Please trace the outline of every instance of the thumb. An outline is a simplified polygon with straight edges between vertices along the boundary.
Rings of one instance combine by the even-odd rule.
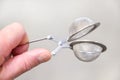
[[[2,79],[3,80],[8,80],[9,79],[10,80],[15,78],[25,72],[36,66],[41,63],[48,61],[51,57],[51,56],[50,52],[44,49],[34,49],[36,50],[29,51],[15,57],[10,59],[11,60],[9,60],[4,64],[3,64],[1,73],[0,78],[0,80],[1,80],[1,75],[2,76],[6,76],[5,79]]]

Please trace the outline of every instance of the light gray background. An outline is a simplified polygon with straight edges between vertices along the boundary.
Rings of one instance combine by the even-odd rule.
[[[74,19],[80,17],[85,16],[97,21],[101,21],[101,26],[98,28],[93,32],[84,38],[81,39],[86,39],[98,41],[103,43],[107,45],[108,49],[105,53],[104,53],[96,60],[92,62],[88,63],[87,63],[80,61],[74,57],[74,55],[72,51],[68,49],[61,50],[58,55],[54,57],[48,62],[40,65],[28,72],[22,75],[15,80],[120,80],[120,46],[119,48],[120,42],[120,12],[120,1],[118,0],[0,0],[0,28],[2,28],[8,24],[12,23],[13,22],[19,22],[23,24],[27,32],[30,39],[31,40],[38,38],[41,38],[50,34],[56,35],[55,36],[59,39],[61,39],[68,35],[68,29],[70,25]],[[44,41],[34,44],[31,45],[30,49],[33,49],[39,47],[48,48],[46,49],[53,50],[56,46],[57,45],[49,41]]]

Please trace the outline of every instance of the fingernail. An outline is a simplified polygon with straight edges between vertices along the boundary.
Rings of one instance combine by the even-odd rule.
[[[41,62],[39,63],[48,62],[46,61],[50,60],[51,56],[50,52],[44,49],[42,49],[40,55],[38,56],[38,60]]]

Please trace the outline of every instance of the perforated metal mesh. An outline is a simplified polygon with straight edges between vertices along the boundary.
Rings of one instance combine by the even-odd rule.
[[[69,42],[80,38],[86,35],[95,29],[100,25],[100,23],[96,23],[91,20],[91,19],[84,17],[80,18],[79,18],[74,21],[71,26],[69,30],[69,35],[70,35],[68,40]]]

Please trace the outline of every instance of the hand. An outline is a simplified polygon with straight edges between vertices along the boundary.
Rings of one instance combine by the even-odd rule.
[[[26,33],[21,24],[17,23],[12,23],[14,24],[9,25],[3,29],[1,30],[0,31],[0,80],[12,80],[18,76],[34,67],[39,64],[47,61],[51,58],[50,52],[44,49],[36,49],[31,51],[27,51],[29,46],[30,45],[26,45],[18,47],[18,46],[23,44],[27,42],[28,42],[27,34]]]

